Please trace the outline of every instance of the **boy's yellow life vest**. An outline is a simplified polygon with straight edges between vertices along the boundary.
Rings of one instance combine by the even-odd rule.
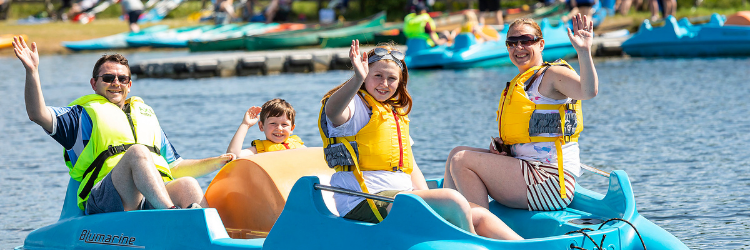
[[[336,165],[332,166],[331,155],[326,152],[326,162],[337,171],[352,171],[364,193],[369,193],[361,171],[373,171],[377,170],[394,171],[402,171],[407,174],[411,174],[413,167],[412,153],[409,136],[409,121],[408,117],[376,100],[364,90],[359,90],[360,94],[372,110],[370,121],[354,136],[328,138],[325,114],[325,99],[321,108],[319,119],[319,130],[325,147],[328,152],[331,147],[343,145],[346,150],[340,151],[354,163],[353,165]],[[379,221],[384,220],[371,199],[366,199]],[[350,142],[355,142],[356,150]]]
[[[410,39],[421,39],[425,40],[431,47],[436,45],[431,39],[430,34],[425,32],[425,26],[429,23],[433,31],[436,30],[436,26],[434,20],[430,17],[428,13],[420,14],[412,13],[407,15],[404,19],[404,26],[403,31],[405,36]]]
[[[504,90],[498,107],[497,116],[500,137],[506,145],[537,142],[555,142],[557,153],[557,164],[562,198],[567,198],[566,190],[564,184],[562,145],[568,142],[577,142],[583,127],[583,117],[581,101],[574,99],[571,103],[559,104],[535,104],[528,97],[525,90],[525,86],[530,85],[536,77],[538,71],[544,71],[547,67],[561,65],[565,66],[573,70],[571,66],[560,59],[551,63],[546,62],[542,65],[533,67],[515,77]],[[549,120],[551,114],[535,114],[535,110],[556,110],[560,114],[554,114],[554,121]],[[560,137],[553,137],[531,136],[540,133],[560,133]],[[566,111],[573,111],[567,115]]]
[[[91,94],[79,98],[68,105],[81,105],[90,117],[93,125],[90,140],[79,156],[74,166],[66,159],[66,163],[70,169],[69,174],[74,180],[82,182],[78,190],[78,207],[83,210],[93,185],[105,177],[120,160],[127,149],[131,146],[137,144],[145,145],[152,153],[152,157],[157,169],[161,174],[164,182],[173,180],[167,161],[160,153],[162,144],[161,130],[153,109],[147,105],[138,97],[130,97],[126,102],[128,113],[102,96],[97,94]]]
[[[300,147],[304,144],[301,140],[297,135],[291,135],[282,143],[276,143],[272,141],[268,140],[255,140],[252,142],[252,146],[255,146],[257,153],[261,153],[268,152],[284,150],[289,149],[295,149]]]

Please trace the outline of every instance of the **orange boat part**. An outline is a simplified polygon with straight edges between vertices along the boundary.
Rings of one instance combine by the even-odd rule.
[[[728,17],[725,23],[725,25],[737,25],[750,26],[750,11],[739,11],[736,13]]]
[[[304,29],[306,26],[305,24],[297,23],[282,23],[277,26],[266,31],[265,33],[270,33],[274,32],[287,31]]]
[[[270,230],[282,211],[292,187],[298,179],[304,176],[318,176],[322,184],[329,184],[331,175],[336,171],[328,167],[324,159],[323,148],[317,147],[269,152],[235,160],[229,163],[216,175],[207,189],[205,196],[210,207],[216,208],[231,238],[243,239],[265,237]],[[331,192],[323,192],[323,197],[332,213],[337,214]]]
[[[3,34],[1,35],[0,36],[0,49],[12,47],[12,43],[14,35],[15,36],[19,36],[23,37],[23,39],[27,41],[28,45],[31,46],[31,44],[28,40],[28,37],[25,35],[4,34]]]

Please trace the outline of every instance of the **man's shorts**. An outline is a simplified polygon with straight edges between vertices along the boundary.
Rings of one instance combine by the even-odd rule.
[[[366,222],[375,223],[380,223],[366,200],[363,200],[348,213],[343,218]],[[373,200],[377,209],[384,219],[388,213],[386,208],[390,203],[385,201]],[[401,191],[395,190],[387,190],[376,193],[376,195],[388,197],[392,198],[396,196]]]
[[[551,211],[564,209],[572,202],[575,191],[575,176],[564,170],[565,180],[565,185],[567,198],[561,199],[558,170],[556,166],[547,164],[537,164],[524,160],[520,160],[523,175],[527,188],[527,204],[529,211]]]
[[[141,10],[135,10],[128,12],[128,18],[129,24],[137,23],[139,18],[143,11]]]
[[[112,181],[111,173],[105,176],[101,181],[94,185],[85,206],[85,215],[91,215],[100,213],[119,212],[124,211],[124,207],[121,198]],[[154,209],[154,207],[144,198],[143,198],[137,210],[143,210]]]
[[[485,11],[489,11],[492,12],[500,10],[500,0],[479,0],[479,10],[483,12]]]

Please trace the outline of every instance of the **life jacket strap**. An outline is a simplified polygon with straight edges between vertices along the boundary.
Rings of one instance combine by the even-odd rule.
[[[101,152],[89,166],[84,173],[82,178],[85,179],[90,173],[91,176],[86,183],[79,196],[81,199],[85,199],[91,191],[100,172],[103,167],[104,162],[109,158],[115,155],[126,152],[129,148],[137,144],[123,144],[121,145],[111,145],[105,150]],[[151,152],[160,155],[160,149],[155,146],[144,145]],[[167,177],[171,179],[173,178],[169,175],[160,171],[159,171],[162,177]]]
[[[345,138],[341,138],[343,144],[350,153],[354,161],[354,167],[352,171],[359,184],[361,188],[363,193],[370,193],[367,188],[364,180],[362,172],[360,171],[357,156],[348,140]],[[382,222],[383,218],[379,211],[375,205],[373,199],[365,198],[372,211],[377,218],[378,222]]]

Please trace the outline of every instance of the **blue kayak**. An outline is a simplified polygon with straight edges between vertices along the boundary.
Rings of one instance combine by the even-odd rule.
[[[441,46],[429,47],[425,40],[415,39],[409,39],[407,42],[407,48],[405,61],[408,67],[412,69],[429,68],[461,68],[488,67],[508,65],[512,65],[508,53],[505,43],[506,33],[500,33],[501,40],[497,41],[486,41],[482,43],[477,43],[475,37],[470,34],[460,34],[456,37],[453,45],[449,46]],[[544,61],[553,61],[559,58],[567,59],[576,56],[575,48],[573,48],[567,35],[567,28],[563,25],[552,26],[549,20],[545,18],[539,24],[544,36],[545,46],[543,57]]]
[[[127,37],[146,35],[151,33],[163,31],[168,29],[168,25],[158,25],[142,29],[140,32],[135,33],[127,32],[117,34],[100,38],[87,40],[70,42],[71,41],[62,42],[62,46],[74,51],[92,50],[120,49],[129,47],[126,41]]]
[[[198,25],[194,26],[190,26],[171,29],[161,31],[138,35],[132,35],[127,37],[126,41],[129,47],[137,47],[152,46],[154,42],[162,39],[174,37],[178,36],[183,33],[196,32],[196,31],[201,32],[204,30],[211,29],[214,25]]]
[[[663,27],[652,27],[649,20],[644,20],[637,33],[621,44],[624,52],[631,56],[638,57],[693,57],[750,56],[750,26],[730,25],[724,25],[726,18],[718,14],[714,13],[711,17],[709,22],[701,25],[694,25],[685,17],[678,22],[673,16],[668,16]]]
[[[411,194],[396,195],[393,209],[381,223],[375,224],[345,219],[334,214],[326,202],[328,191],[318,184],[332,173],[323,160],[323,149],[318,147],[267,153],[236,160],[228,164],[216,175],[208,189],[206,199],[216,208],[155,210],[119,212],[84,216],[76,205],[77,181],[70,180],[62,212],[59,221],[31,232],[20,249],[118,249],[135,248],[158,249],[348,249],[354,246],[359,249],[570,249],[574,246],[584,249],[636,249],[671,250],[688,249],[682,242],[638,213],[631,184],[626,173],[618,170],[609,174],[609,188],[606,194],[597,193],[580,186],[575,187],[575,198],[568,208],[558,211],[531,211],[508,208],[492,200],[489,209],[526,240],[509,241],[491,239],[475,235],[454,226],[443,219],[419,197]],[[270,219],[268,231],[253,239],[229,236],[230,227],[237,227],[237,221],[246,220],[254,223]],[[248,204],[260,201],[256,208],[240,207],[237,214],[230,214],[223,206]],[[433,188],[442,186],[442,179],[428,181],[428,186]],[[285,199],[286,204],[278,206],[263,201]],[[224,195],[208,197],[212,190],[225,189]],[[243,188],[252,189],[257,195],[249,196],[242,192]],[[227,185],[228,178],[236,178],[239,182]],[[310,167],[326,171],[310,174]],[[299,172],[315,176],[292,177]],[[263,214],[260,210],[275,210]]]

